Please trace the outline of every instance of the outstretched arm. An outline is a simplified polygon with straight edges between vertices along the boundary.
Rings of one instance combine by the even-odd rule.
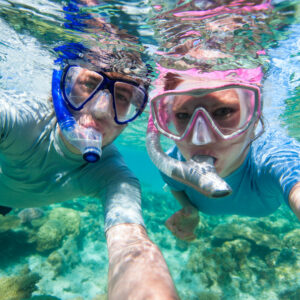
[[[291,191],[289,195],[289,202],[290,206],[300,222],[300,182],[299,182],[295,184]]]
[[[108,300],[125,300],[129,299],[134,300],[148,299],[155,300],[171,300],[179,299],[165,261],[159,249],[149,238],[145,230],[141,225],[135,224],[122,224],[111,227],[107,232],[107,239],[109,258]]]

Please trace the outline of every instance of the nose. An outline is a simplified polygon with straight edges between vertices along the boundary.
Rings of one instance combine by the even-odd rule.
[[[112,97],[111,93],[107,90],[102,90],[95,96],[96,98],[92,103],[91,112],[93,116],[97,119],[105,118],[108,117],[112,117]]]
[[[215,137],[210,126],[207,123],[207,122],[203,116],[199,115],[196,120],[195,125],[194,123],[192,134],[192,138],[191,140],[193,144],[198,146],[203,145],[205,145],[216,141]]]

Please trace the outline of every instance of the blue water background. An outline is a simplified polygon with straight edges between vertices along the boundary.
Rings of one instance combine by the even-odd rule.
[[[149,107],[145,113],[117,139],[116,143],[129,166],[141,181],[143,192],[144,215],[150,237],[161,249],[166,259],[178,290],[183,300],[201,299],[296,299],[299,294],[300,278],[297,274],[300,267],[299,252],[293,269],[289,264],[283,264],[281,270],[286,278],[286,282],[278,275],[275,279],[269,274],[262,274],[254,283],[249,279],[250,284],[242,290],[237,286],[240,281],[232,276],[233,282],[222,287],[223,298],[219,296],[218,289],[208,289],[201,268],[214,275],[218,267],[193,263],[197,261],[202,263],[208,260],[207,256],[195,256],[205,248],[212,252],[219,247],[209,248],[208,241],[213,239],[212,230],[220,224],[239,223],[242,227],[260,226],[267,232],[271,228],[275,235],[281,238],[285,234],[300,228],[299,224],[287,208],[283,207],[273,216],[256,220],[251,218],[225,217],[209,217],[201,215],[202,222],[198,232],[201,237],[196,243],[190,245],[175,239],[165,228],[163,224],[166,218],[178,208],[168,192],[163,189],[164,184],[157,171],[148,158],[145,146],[145,132]],[[36,17],[36,23],[41,22],[39,27],[42,31],[48,26],[57,27],[63,23],[63,14],[60,1],[15,1],[11,2],[0,0],[0,10],[4,7],[22,11],[21,16],[17,14],[6,22],[2,16],[0,20],[0,97],[10,97],[16,100],[26,98],[43,98],[47,102],[51,91],[51,76],[55,54],[51,49],[56,40],[41,41],[41,36],[35,34],[31,28],[25,28],[32,25],[24,16]],[[35,295],[49,294],[64,300],[80,297],[91,300],[97,295],[106,294],[107,276],[107,254],[104,234],[102,229],[103,219],[84,212],[84,205],[97,206],[98,202],[93,199],[77,199],[73,202],[64,205],[81,213],[83,228],[79,247],[70,241],[68,248],[73,260],[69,260],[63,273],[55,277],[51,268],[45,266],[46,256],[34,251],[27,251],[25,256],[21,251],[15,250],[7,265],[0,261],[0,277],[16,275],[26,264],[33,272],[37,272],[42,276]],[[269,125],[300,139],[299,119],[300,113],[299,89],[300,85],[300,27],[298,23],[286,29],[290,33],[287,39],[280,41],[278,47],[269,50],[271,65],[264,89],[264,115]],[[144,43],[148,45],[147,52],[152,53],[156,47],[153,43],[151,30],[144,24],[145,16],[148,12],[146,2],[136,8],[137,2],[131,1],[127,3],[129,13],[140,18],[139,32]],[[252,262],[258,269],[261,261],[257,260]],[[101,208],[94,208],[96,213],[102,214]],[[5,241],[9,243],[19,245],[16,240]],[[286,256],[293,256],[287,249]],[[282,260],[289,260],[282,254]],[[11,7],[11,3],[16,3],[15,8]],[[54,204],[51,209],[59,206]],[[281,292],[281,298],[277,296]]]

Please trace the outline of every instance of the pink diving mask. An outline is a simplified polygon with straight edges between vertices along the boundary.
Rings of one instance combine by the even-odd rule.
[[[241,83],[236,83],[220,80],[205,80],[191,77],[185,79],[173,90],[169,90],[158,93],[151,101],[151,111],[154,123],[159,132],[174,140],[190,139],[191,142],[196,145],[204,145],[213,142],[218,138],[226,140],[237,137],[247,130],[251,124],[257,121],[261,112],[260,90],[257,86]]]

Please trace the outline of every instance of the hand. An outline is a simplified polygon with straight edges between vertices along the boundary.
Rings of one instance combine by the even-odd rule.
[[[196,236],[194,232],[198,224],[200,219],[198,214],[198,210],[194,208],[182,208],[182,209],[173,214],[165,223],[165,226],[178,238],[182,240],[190,242],[196,238]]]

